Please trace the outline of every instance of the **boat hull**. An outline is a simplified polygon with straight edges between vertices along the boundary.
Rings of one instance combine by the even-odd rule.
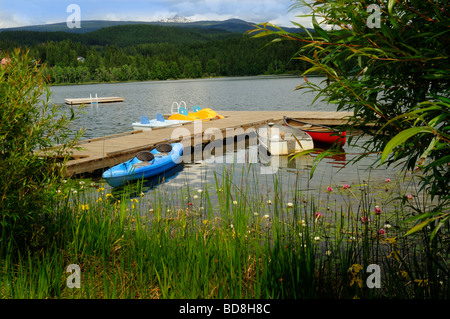
[[[331,128],[327,126],[317,124],[313,124],[299,120],[294,118],[284,117],[283,121],[285,125],[289,127],[298,129],[303,131],[310,135],[316,144],[329,145],[338,144],[336,145],[344,146],[346,142],[346,131],[341,132],[338,130]]]
[[[155,129],[159,129],[163,128],[180,126],[191,121],[173,120],[166,120],[163,122],[155,120],[151,120],[148,124],[137,122],[132,123],[133,129],[136,130],[150,131]]]
[[[198,120],[207,121],[213,119],[221,119],[225,117],[221,115],[220,115],[213,110],[209,108],[205,108],[200,110],[196,112],[191,112],[187,114],[182,114],[178,113],[174,114],[169,117],[169,120],[177,120],[190,121],[194,121]]]
[[[131,181],[150,178],[160,174],[170,169],[181,162],[181,158],[183,151],[183,145],[180,143],[171,143],[172,149],[169,153],[165,154],[159,152],[155,149],[151,151],[155,158],[148,162],[142,161],[135,157],[130,160],[112,167],[103,173],[102,176],[111,187],[120,187]]]
[[[276,125],[269,125],[261,127],[257,130],[259,144],[269,151],[271,155],[287,155],[298,152],[308,150],[314,148],[314,143],[311,137],[306,133],[300,130],[294,129],[281,125],[274,124]]]

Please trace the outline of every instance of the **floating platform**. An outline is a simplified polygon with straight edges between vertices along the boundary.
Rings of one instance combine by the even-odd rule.
[[[280,120],[285,116],[301,119],[308,122],[332,126],[346,123],[345,118],[351,113],[342,112],[284,111],[216,111],[226,118],[201,122],[201,126],[196,123],[191,122],[178,127],[165,128],[152,131],[133,131],[82,141],[77,145],[83,149],[73,151],[71,159],[66,162],[66,175],[71,176],[88,173],[108,168],[130,159],[142,150],[147,150],[161,143],[185,142],[193,147],[198,144],[204,144],[222,137],[229,138],[248,133],[250,128],[256,128],[267,123]]]
[[[98,103],[108,103],[123,102],[125,98],[121,97],[98,97],[92,98],[69,98],[64,100],[66,104],[71,105],[92,104],[97,102]]]

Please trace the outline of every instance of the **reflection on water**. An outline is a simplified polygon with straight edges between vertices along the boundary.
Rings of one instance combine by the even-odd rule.
[[[207,185],[215,185],[217,180],[223,180],[226,173],[237,184],[247,184],[258,189],[275,190],[275,183],[285,189],[292,189],[296,187],[305,192],[324,192],[328,186],[341,187],[346,184],[353,185],[360,184],[364,181],[383,181],[388,178],[393,178],[397,175],[396,171],[382,167],[372,166],[378,156],[371,155],[355,164],[350,163],[361,151],[358,146],[347,146],[339,153],[326,156],[319,162],[314,162],[321,150],[308,154],[299,156],[272,156],[256,142],[256,138],[248,137],[245,143],[233,143],[234,148],[230,150],[229,145],[220,141],[215,141],[205,145],[201,149],[189,148],[182,158],[183,163],[162,175],[144,181],[142,189],[139,182],[133,183],[135,191],[131,191],[131,197],[137,197],[159,187],[167,191],[185,189],[200,189]],[[130,192],[129,188],[120,188],[112,191],[116,198],[126,190]],[[311,178],[311,171],[313,166],[315,170]],[[201,155],[200,160],[198,155],[199,150]]]
[[[131,198],[139,197],[148,192],[156,188],[160,185],[168,182],[172,179],[176,178],[184,168],[184,164],[180,163],[168,170],[161,174],[149,179],[141,180],[136,181],[120,187],[113,188],[111,192],[115,198],[119,199],[124,195]]]

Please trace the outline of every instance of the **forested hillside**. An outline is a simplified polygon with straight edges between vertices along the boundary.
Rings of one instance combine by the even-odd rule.
[[[253,39],[244,34],[231,32],[215,28],[183,28],[168,26],[146,25],[132,24],[134,25],[114,26],[82,34],[61,32],[7,31],[0,32],[0,42],[1,56],[16,47],[28,47],[34,59],[45,67],[51,83],[73,83],[170,79],[189,78],[197,78],[207,76],[237,76],[267,74],[276,74],[301,71],[306,68],[298,61],[289,61],[298,49],[298,43],[287,41],[281,45],[264,47],[271,38]]]

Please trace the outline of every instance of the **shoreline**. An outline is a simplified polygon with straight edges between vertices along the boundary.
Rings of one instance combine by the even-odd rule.
[[[95,81],[89,82],[63,83],[48,83],[48,87],[77,86],[87,85],[110,84],[122,84],[131,83],[162,82],[199,80],[218,79],[246,78],[283,78],[296,77],[302,79],[302,74],[292,74],[286,73],[284,74],[276,74],[268,75],[264,74],[258,75],[229,76],[214,76],[195,78],[184,78],[172,79],[172,78],[161,80],[145,80],[115,81],[99,82]],[[307,78],[315,78],[324,77],[323,75],[315,74],[308,74]]]

